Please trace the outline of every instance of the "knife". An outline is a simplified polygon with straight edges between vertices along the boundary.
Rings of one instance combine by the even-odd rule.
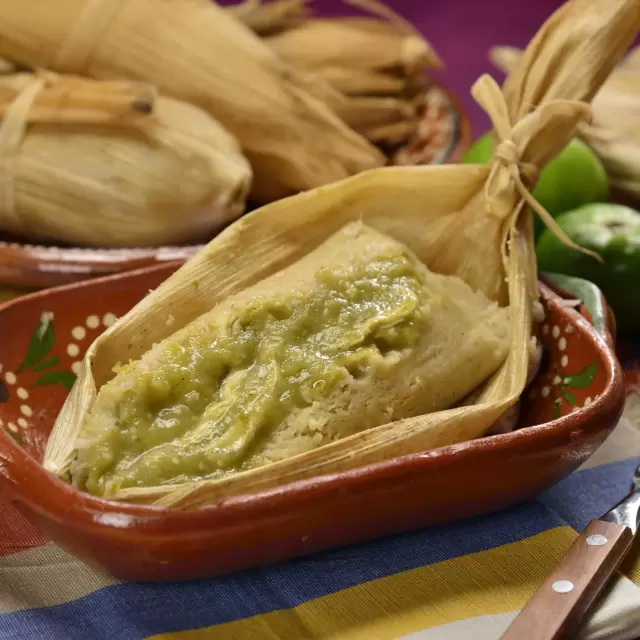
[[[600,594],[630,548],[640,525],[640,465],[635,471],[632,489],[628,496],[607,513],[590,523],[570,548],[560,563],[521,611],[503,635],[500,640],[556,640],[575,637],[586,613]]]

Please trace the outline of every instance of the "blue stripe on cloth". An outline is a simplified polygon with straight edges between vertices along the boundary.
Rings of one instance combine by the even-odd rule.
[[[578,531],[582,531],[591,520],[601,516],[610,509],[630,491],[634,471],[640,462],[640,457],[583,470],[573,474],[542,494],[539,498],[540,502],[546,506],[571,526]]]
[[[566,524],[538,502],[530,502],[493,515],[391,537],[276,565],[210,580],[181,584],[154,585],[124,584],[107,587],[72,602],[51,607],[17,612],[0,616],[0,639],[5,640],[32,640],[44,638],[48,640],[134,640],[160,633],[204,627],[289,607],[378,578],[514,542]]]

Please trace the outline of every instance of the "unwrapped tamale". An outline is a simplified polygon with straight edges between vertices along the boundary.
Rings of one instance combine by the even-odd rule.
[[[156,96],[144,86],[139,98],[133,88],[137,84],[120,81],[100,81],[67,75],[19,73],[0,76],[0,149],[2,181],[0,192],[0,230],[34,240],[62,242],[88,246],[137,247],[202,241],[243,213],[252,172],[235,138],[206,112],[177,100]]]
[[[434,275],[402,244],[356,221],[342,229],[297,263],[226,300],[150,350],[142,358],[119,368],[115,378],[102,387],[79,438],[83,441],[74,470],[74,482],[93,493],[111,495],[124,488],[147,487],[212,478],[274,462],[385,423],[447,408],[474,389],[501,365],[508,352],[508,311],[475,292],[457,277]]]

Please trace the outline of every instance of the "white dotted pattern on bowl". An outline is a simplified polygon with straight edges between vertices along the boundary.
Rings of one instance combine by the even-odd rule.
[[[101,318],[96,315],[88,316],[85,321],[86,328],[80,325],[74,327],[71,331],[72,338],[77,341],[84,340],[87,336],[87,328],[92,330],[99,329],[101,325],[107,328],[113,325],[117,320],[117,316],[109,311]],[[24,403],[20,405],[21,416],[14,422],[8,422],[6,426],[12,433],[18,433],[20,428],[26,429],[30,426],[27,418],[33,417],[33,409],[25,402],[31,397],[29,392],[24,386],[19,386],[16,390],[16,396]],[[18,381],[17,375],[12,371],[6,371],[2,377],[8,386],[15,386]],[[80,356],[80,347],[74,342],[70,342],[66,349],[68,355],[73,358]],[[79,375],[82,363],[79,359],[71,364],[71,370],[75,375]],[[55,315],[51,312],[43,312],[41,319],[43,323],[50,322]],[[4,365],[0,363],[0,375],[4,370]],[[4,422],[0,418],[0,428],[5,426]]]

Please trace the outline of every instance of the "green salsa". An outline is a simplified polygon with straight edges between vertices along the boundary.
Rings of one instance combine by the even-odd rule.
[[[419,268],[409,257],[398,253],[380,256],[374,261],[321,269],[316,274],[313,286],[281,295],[254,295],[225,314],[207,313],[162,343],[153,367],[139,368],[134,362],[119,368],[117,377],[102,388],[88,422],[99,420],[106,407],[111,413],[116,427],[106,430],[86,452],[86,489],[93,494],[109,494],[126,487],[146,487],[215,477],[261,465],[259,451],[276,427],[294,410],[312,405],[346,382],[364,374],[372,358],[416,345],[425,324],[426,291]],[[135,383],[123,389],[121,376],[136,371]]]

